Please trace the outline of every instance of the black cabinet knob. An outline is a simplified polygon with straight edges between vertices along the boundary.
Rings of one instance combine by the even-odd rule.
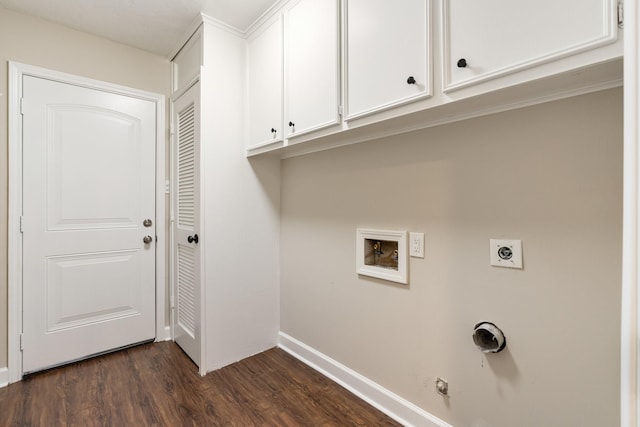
[[[462,68],[468,67],[467,66],[467,60],[464,58],[460,58],[457,63],[457,67]]]
[[[407,80],[407,84],[416,84],[416,80],[415,79],[413,76],[409,76]]]
[[[194,236],[189,236],[187,237],[187,241],[190,243],[195,243],[197,244],[199,240],[199,238],[197,234],[192,235]]]
[[[270,132],[272,133],[276,133],[276,129],[275,128],[271,128]]]
[[[294,123],[290,121],[289,124],[288,122],[289,127],[293,127],[296,125]]]

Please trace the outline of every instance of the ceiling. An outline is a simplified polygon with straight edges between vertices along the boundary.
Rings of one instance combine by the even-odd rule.
[[[201,11],[242,31],[246,29],[277,0],[0,0],[0,6],[10,10],[38,17],[82,31],[165,56],[171,53],[184,36]]]

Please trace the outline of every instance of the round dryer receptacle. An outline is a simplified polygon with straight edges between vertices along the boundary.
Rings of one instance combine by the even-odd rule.
[[[481,322],[475,325],[472,337],[475,344],[483,353],[496,353],[502,351],[506,346],[506,339],[502,331],[494,324],[490,322]]]

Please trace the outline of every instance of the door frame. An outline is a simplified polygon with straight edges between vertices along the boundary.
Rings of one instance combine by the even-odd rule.
[[[22,284],[23,246],[20,220],[22,213],[22,134],[23,128],[21,110],[22,86],[23,76],[30,76],[150,101],[156,104],[156,199],[155,216],[156,226],[155,299],[155,341],[162,341],[170,339],[169,329],[165,323],[166,301],[166,199],[168,192],[165,174],[166,167],[165,96],[160,94],[140,90],[20,63],[9,61],[9,94],[8,125],[9,129],[8,152],[8,258],[8,371],[10,383],[21,380],[23,376],[21,350],[22,310]]]
[[[635,1],[624,1],[624,122],[623,229],[622,264],[621,333],[621,376],[620,380],[621,408],[621,427],[640,427],[640,252],[640,85],[638,81],[640,77],[640,43],[637,39],[640,35],[640,8]]]

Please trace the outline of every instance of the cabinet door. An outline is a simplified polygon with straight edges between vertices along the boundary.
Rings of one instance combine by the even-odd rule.
[[[453,89],[466,86],[584,51],[615,41],[617,36],[615,18],[616,0],[506,0],[443,0],[444,54],[444,90]]]
[[[426,0],[346,0],[346,31],[347,119],[378,111],[406,102],[429,96],[431,92],[431,77],[429,71],[430,50],[429,23],[430,2]]]
[[[286,100],[285,104],[287,136],[296,135],[339,123],[338,107],[339,99],[339,64],[338,59],[339,31],[338,0],[300,0],[292,5],[287,11],[285,16]]]
[[[249,101],[248,105],[249,147],[256,147],[283,140],[283,60],[282,19],[278,18],[253,39],[249,41],[248,50],[248,89]]]
[[[176,57],[172,60],[173,74],[173,80],[172,89],[173,93],[185,90],[197,79],[200,73],[200,69],[202,64],[202,29],[199,29],[193,36],[180,50]]]

